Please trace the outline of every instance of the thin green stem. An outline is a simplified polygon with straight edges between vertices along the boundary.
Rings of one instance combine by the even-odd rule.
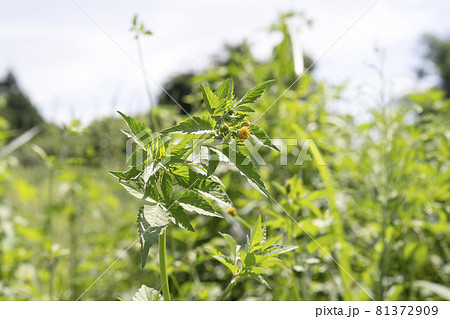
[[[238,276],[234,277],[233,277],[226,289],[221,298],[219,299],[222,301],[224,301],[226,297],[227,297],[231,290],[236,284],[239,278]]]
[[[165,301],[169,301],[171,300],[169,288],[167,271],[166,266],[167,259],[166,256],[166,237],[167,229],[163,234],[159,236],[159,249],[160,269],[160,273],[161,281],[163,296]]]

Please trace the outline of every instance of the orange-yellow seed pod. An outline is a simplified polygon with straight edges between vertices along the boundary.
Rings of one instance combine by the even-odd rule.
[[[240,139],[245,140],[249,138],[251,134],[249,128],[245,126],[239,129],[239,135]]]

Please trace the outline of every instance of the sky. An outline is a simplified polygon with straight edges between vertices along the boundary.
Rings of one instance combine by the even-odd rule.
[[[332,84],[349,83],[344,102],[335,105],[336,111],[358,113],[371,104],[380,81],[370,65],[380,65],[380,59],[373,48],[382,48],[385,55],[383,67],[392,95],[400,95],[414,89],[434,85],[437,77],[430,77],[420,83],[416,80],[414,71],[423,64],[423,47],[419,41],[424,32],[450,37],[450,0],[316,0],[298,1],[286,0],[244,1],[240,0],[144,1],[86,0],[16,0],[2,2],[0,13],[0,79],[9,69],[13,71],[23,89],[46,120],[58,123],[67,123],[76,118],[85,123],[120,109],[129,114],[135,114],[147,110],[148,104],[141,70],[135,61],[139,61],[135,38],[130,31],[132,17],[137,13],[146,26],[155,34],[142,39],[142,48],[152,94],[158,96],[162,84],[172,75],[189,70],[203,70],[221,51],[225,43],[235,44],[247,38],[255,55],[261,58],[269,57],[271,47],[281,40],[278,34],[267,34],[267,27],[275,22],[279,13],[291,10],[302,11],[315,22],[309,27],[303,26],[298,36],[303,48],[313,59],[320,58],[314,71],[317,77]]]

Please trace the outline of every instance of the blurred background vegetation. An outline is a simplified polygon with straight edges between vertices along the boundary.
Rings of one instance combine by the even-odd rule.
[[[237,174],[225,167],[219,172],[237,209],[238,218],[226,214],[223,220],[194,217],[195,233],[173,228],[168,239],[169,268],[171,291],[175,300],[217,300],[232,277],[225,268],[206,253],[204,247],[208,245],[219,248],[224,244],[217,232],[230,233],[244,241],[247,230],[240,217],[252,224],[261,213],[272,235],[286,234],[283,240],[300,248],[282,257],[284,264],[266,278],[272,290],[250,280],[241,282],[232,292],[232,300],[367,300],[371,299],[352,278],[378,300],[450,300],[449,194],[450,80],[450,40],[427,35],[423,39],[426,49],[424,67],[417,70],[418,80],[428,72],[437,73],[441,80],[440,86],[398,97],[389,96],[380,66],[380,89],[372,105],[361,106],[369,116],[363,122],[351,115],[330,112],[330,102],[341,100],[346,85],[335,86],[315,79],[311,56],[304,55],[304,69],[308,71],[294,85],[290,86],[300,75],[295,67],[291,37],[285,22],[292,14],[283,15],[269,30],[283,35],[269,60],[261,61],[253,56],[246,42],[224,48],[225,53],[202,72],[177,74],[162,86],[192,115],[204,112],[199,84],[207,83],[214,88],[226,78],[233,77],[238,96],[258,83],[273,78],[277,81],[258,102],[255,119],[269,109],[257,122],[272,138],[299,138],[298,145],[288,147],[287,165],[280,165],[280,154],[273,152],[261,153],[268,165],[259,168],[272,195],[333,257],[346,271],[342,270],[321,248],[276,205],[272,206]],[[124,170],[126,140],[119,130],[125,126],[117,116],[106,117],[84,126],[74,119],[71,125],[59,126],[45,122],[17,82],[13,74],[9,72],[0,83],[0,300],[75,300],[120,256],[137,237],[135,222],[139,203],[118,185],[106,170]],[[118,297],[130,300],[142,283],[159,289],[157,250],[152,247],[146,269],[139,268],[140,250],[137,242],[84,296],[82,300],[114,300]],[[136,117],[157,131],[181,120],[187,116],[164,92],[147,112]],[[295,163],[305,139],[313,139],[327,164],[319,167],[312,161],[306,161],[300,166]]]

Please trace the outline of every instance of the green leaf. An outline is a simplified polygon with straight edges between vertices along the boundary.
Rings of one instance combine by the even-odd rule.
[[[147,182],[148,184],[149,179],[157,173],[163,166],[161,163],[157,162],[151,162],[145,167],[143,172],[142,177],[146,184]]]
[[[207,108],[210,114],[214,115],[219,113],[225,107],[226,101],[221,99],[214,94],[210,88],[202,84],[201,87],[204,101]]]
[[[223,218],[223,216],[217,213],[211,205],[198,194],[193,191],[188,190],[180,195],[175,197],[175,199],[179,205],[185,209],[185,210],[203,215],[216,217]]]
[[[237,106],[241,105],[246,104],[252,103],[261,96],[265,89],[272,84],[275,80],[269,80],[267,81],[262,83],[258,85],[254,88],[248,91],[242,99],[238,102]]]
[[[211,185],[201,186],[195,190],[205,198],[208,198],[216,202],[220,205],[227,207],[233,206],[233,205],[228,196],[226,192],[220,188],[220,186],[216,184],[209,184]]]
[[[195,231],[193,227],[190,223],[190,220],[183,208],[179,205],[175,203],[173,203],[172,205],[171,203],[170,211],[173,218],[172,222],[178,226],[187,230],[190,231],[194,232]]]
[[[179,156],[183,156],[187,151],[191,149],[192,146],[188,147],[186,147],[197,137],[194,135],[188,135],[183,137],[183,139],[176,144],[172,144],[169,148],[167,152],[167,156],[175,157]]]
[[[251,269],[249,271],[256,274],[263,274],[267,275],[268,274],[267,270],[263,269],[265,268],[257,267],[251,267]]]
[[[119,180],[119,184],[123,187],[128,191],[128,193],[137,198],[143,200],[153,203],[155,203],[159,200],[159,196],[151,189],[147,187],[146,186],[141,177],[137,179],[133,180]]]
[[[207,175],[213,175],[220,161],[219,158],[218,154],[214,152],[210,149],[208,149],[209,158],[208,161]]]
[[[230,89],[231,79],[226,79],[228,80],[223,81],[216,90],[215,93],[216,96],[220,99],[226,99],[228,95]]]
[[[232,252],[234,259],[234,263],[236,263],[236,260],[238,252],[238,246],[234,238],[228,234],[222,233],[219,232],[221,236],[225,239]]]
[[[260,243],[263,240],[264,236],[263,228],[261,220],[261,216],[258,216],[257,220],[253,227],[252,226],[251,234],[250,249]]]
[[[146,150],[142,148],[138,148],[140,149],[135,150],[132,154],[128,159],[126,163],[127,166],[138,167],[138,168],[142,167],[142,164],[146,162],[148,158],[148,154]]]
[[[268,288],[271,289],[271,288],[265,280],[261,275],[262,274],[258,274],[250,272],[248,273],[247,274],[247,275],[254,279],[263,284]]]
[[[235,150],[227,145],[222,145],[222,149],[210,148],[214,151],[224,155],[228,162],[233,163],[241,174],[247,178],[251,186],[258,190],[262,194],[268,198],[270,198],[270,195],[267,190],[260,176],[258,171],[251,161],[251,160],[241,153]]]
[[[163,194],[166,201],[168,201],[172,196],[173,190],[173,186],[172,181],[170,175],[166,172],[164,172],[162,176],[161,183],[161,190]]]
[[[251,113],[255,112],[252,108],[245,105],[240,105],[234,108],[237,112]]]
[[[251,267],[255,265],[256,263],[256,258],[254,254],[252,253],[247,253],[244,260],[244,266],[247,267]]]
[[[133,167],[128,170],[124,172],[119,172],[109,171],[110,174],[120,179],[128,180],[137,178],[142,172],[142,171],[136,169],[136,168]]]
[[[266,251],[265,254],[267,256],[276,256],[289,251],[299,248],[299,246],[278,245],[277,245],[273,245],[270,250]]]
[[[182,122],[177,125],[161,131],[161,133],[176,133],[174,132],[185,134],[197,134],[212,133],[216,124],[215,120],[210,117],[199,117],[195,116]]]
[[[134,119],[134,118],[128,116],[119,111],[118,112],[123,118],[131,130],[131,133],[124,132],[126,135],[130,134],[130,136],[134,138],[136,142],[144,148],[145,148],[153,143],[152,131],[151,130],[147,125]]]
[[[160,297],[160,293],[156,289],[145,286],[147,285],[142,285],[138,291],[136,293],[133,298],[133,301],[157,301]]]
[[[145,266],[149,250],[152,245],[165,230],[170,222],[171,215],[163,205],[159,203],[148,205],[142,206],[139,211],[137,222],[137,224],[141,246],[141,264],[142,268]]]
[[[208,250],[208,251],[212,256],[214,258],[220,262],[231,270],[233,274],[237,274],[239,270],[239,267],[233,264],[233,261],[228,257],[224,255],[220,252],[212,248],[207,247],[206,249]]]
[[[254,138],[256,137],[258,141],[262,143],[262,145],[278,152],[279,152],[279,149],[273,144],[271,140],[267,135],[258,125],[252,124],[250,126],[251,132],[252,134],[250,135]]]

